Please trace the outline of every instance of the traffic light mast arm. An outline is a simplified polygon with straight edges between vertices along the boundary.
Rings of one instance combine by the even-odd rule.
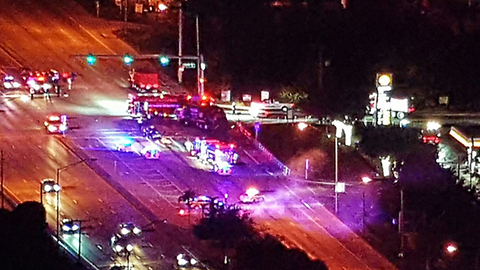
[[[162,56],[177,60],[178,59],[192,60],[196,60],[199,58],[196,56],[188,56],[190,55],[183,56],[163,54],[143,54],[141,55],[130,55],[135,59],[157,59]],[[70,57],[77,58],[77,57],[84,58],[88,57],[89,56],[93,56],[98,59],[113,59],[111,58],[123,59],[125,55],[115,55],[95,54],[81,54],[77,55],[70,55]]]
[[[173,59],[174,60],[180,59],[185,60],[196,60],[199,58],[196,56],[188,56],[190,55],[183,56],[164,54],[144,54],[136,57],[136,59],[157,59],[161,57],[166,57],[171,60]]]

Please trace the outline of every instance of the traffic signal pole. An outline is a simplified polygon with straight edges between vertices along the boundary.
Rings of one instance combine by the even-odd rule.
[[[198,13],[195,18],[196,24],[196,40],[197,60],[197,90],[199,95],[204,95],[204,82],[203,71],[201,67],[201,63],[203,63],[203,56],[200,55],[199,28],[199,20]]]
[[[183,12],[181,6],[179,9],[179,19],[178,26],[179,35],[178,42],[178,57],[179,55],[178,62],[178,83],[181,84],[182,82],[183,75],[182,56],[182,51],[183,31]]]

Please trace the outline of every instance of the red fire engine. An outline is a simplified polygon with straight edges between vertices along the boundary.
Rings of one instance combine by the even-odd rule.
[[[187,101],[186,96],[182,95],[165,94],[155,93],[138,93],[136,94],[129,94],[127,99],[128,107],[127,111],[130,116],[135,117],[141,117],[152,118],[153,116],[170,117],[174,117],[176,110],[184,105]]]
[[[231,174],[232,170],[232,165],[236,164],[238,160],[238,155],[236,151],[236,145],[231,143],[225,143],[218,140],[212,139],[202,139],[196,138],[191,145],[190,154],[198,158],[211,164],[215,173],[226,175]]]

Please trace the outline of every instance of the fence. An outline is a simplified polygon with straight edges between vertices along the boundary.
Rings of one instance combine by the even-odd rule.
[[[271,161],[275,162],[277,166],[281,169],[282,169],[284,175],[290,175],[292,170],[285,165],[279,160],[262,144],[259,141],[254,139],[251,133],[240,123],[237,124],[237,125],[239,129],[253,144],[256,148],[264,153],[269,159]]]

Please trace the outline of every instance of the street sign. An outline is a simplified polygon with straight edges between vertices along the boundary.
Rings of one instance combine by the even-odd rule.
[[[254,126],[255,132],[259,132],[260,130],[260,123],[259,122],[255,122]]]
[[[184,62],[186,63],[182,63],[183,67],[187,69],[195,69],[196,67],[196,63],[194,62]]]
[[[344,193],[345,191],[345,182],[338,182],[337,184],[336,182],[335,188],[335,192],[338,193]]]
[[[265,91],[263,89],[261,92],[261,101],[264,101],[269,99],[269,91]]]

